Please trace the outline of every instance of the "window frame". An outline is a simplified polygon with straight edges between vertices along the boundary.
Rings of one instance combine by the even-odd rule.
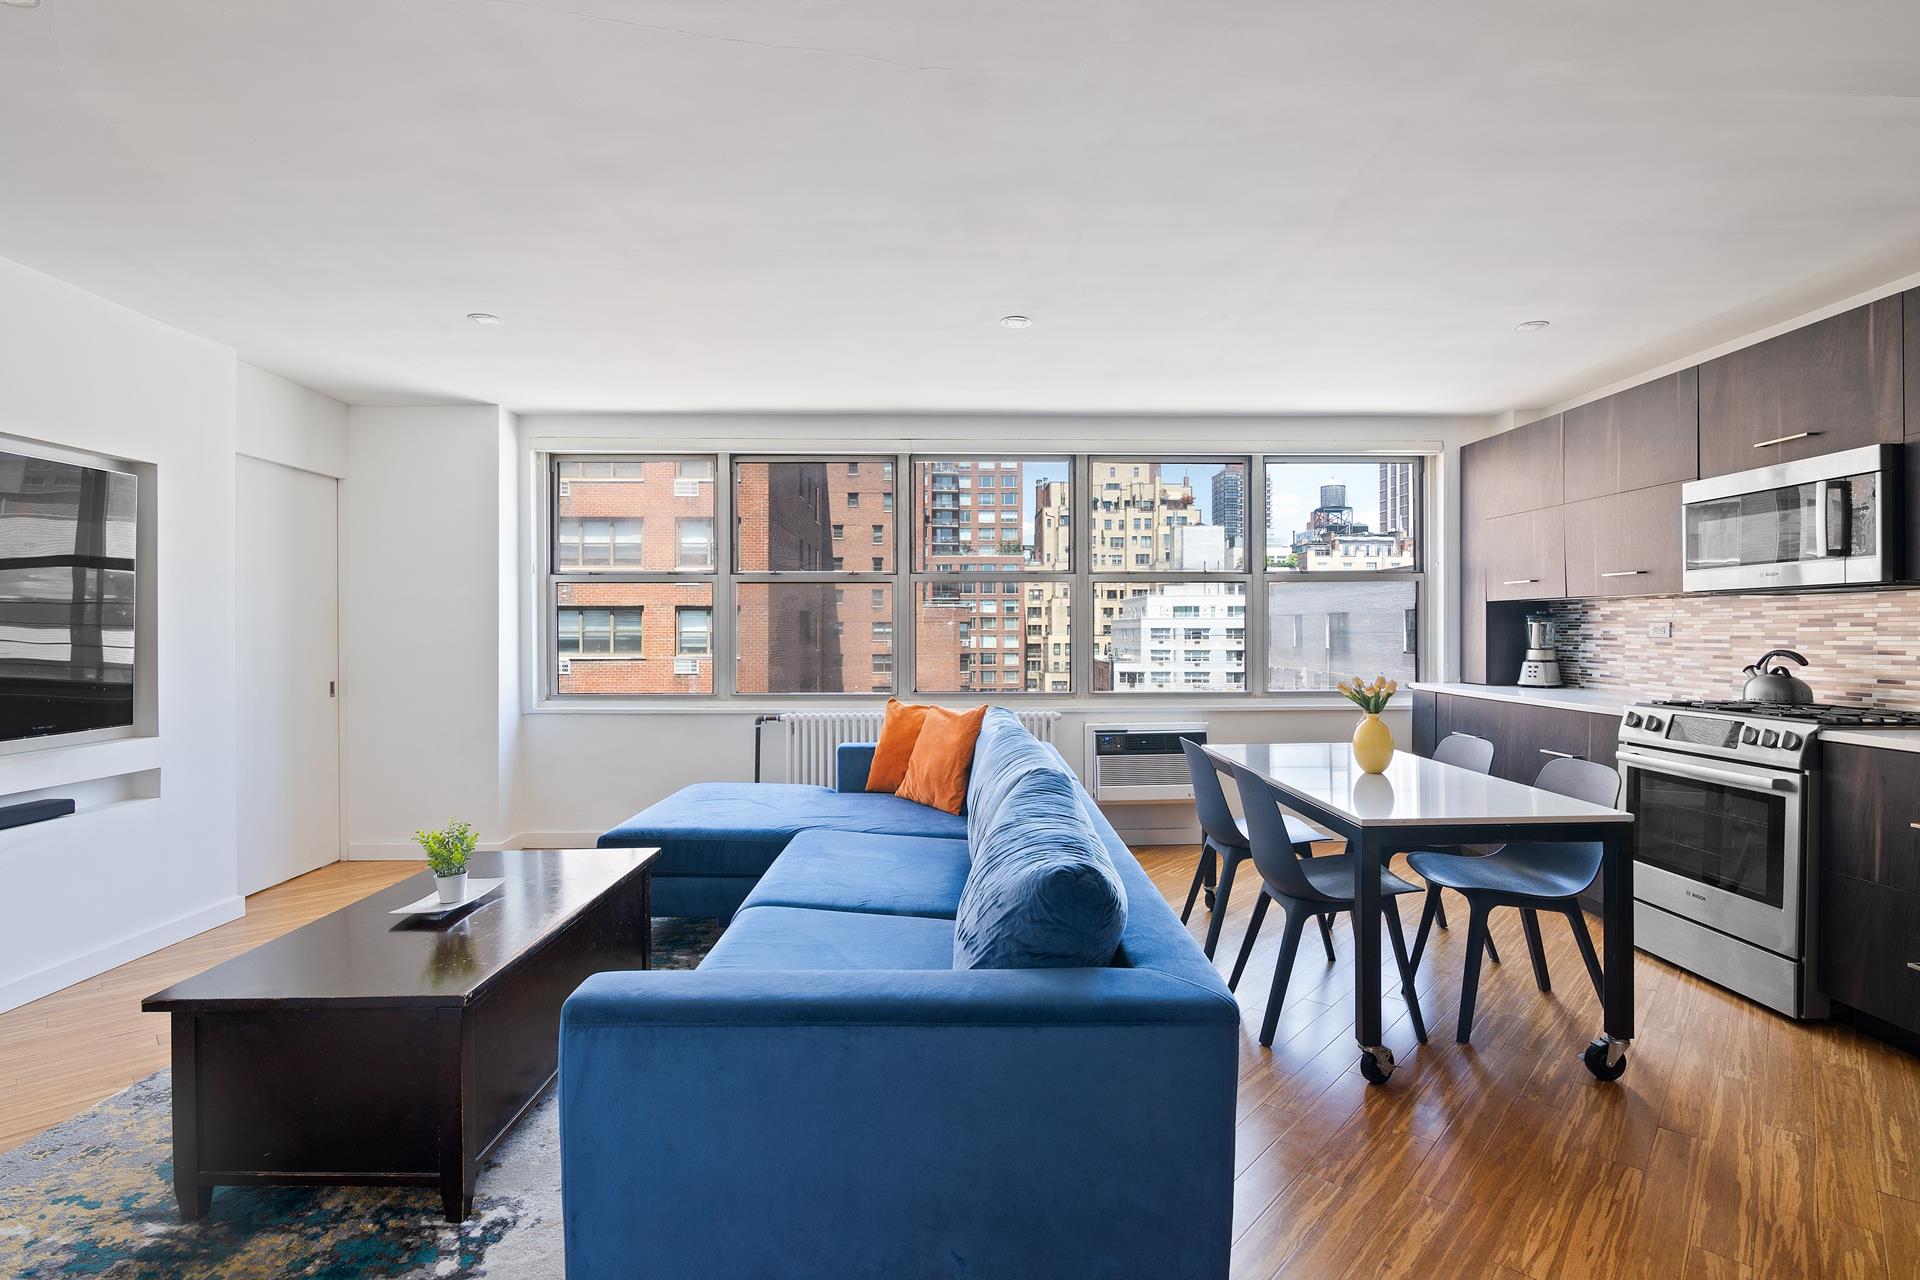
[[[1297,581],[1328,583],[1408,579],[1414,583],[1414,647],[1408,655],[1417,678],[1431,678],[1424,668],[1435,619],[1429,572],[1439,532],[1431,527],[1438,449],[1427,446],[1308,452],[1082,446],[1042,451],[985,446],[747,450],[716,446],[680,450],[566,441],[532,451],[542,501],[533,532],[537,578],[535,709],[619,711],[698,703],[818,704],[911,695],[946,701],[989,696],[1079,706],[1204,702],[1224,706],[1325,701],[1325,691],[1269,688],[1269,588]],[[880,462],[893,481],[891,556],[892,572],[850,568],[809,571],[742,571],[738,564],[736,464],[747,462]],[[914,543],[921,511],[915,464],[942,461],[1062,464],[1071,489],[1068,568],[969,574],[913,569]],[[710,584],[708,604],[676,606],[675,650],[678,646],[677,608],[708,608],[711,691],[634,694],[563,694],[558,691],[558,584],[568,582]],[[840,692],[746,693],[738,691],[737,586],[742,583],[828,581],[860,589],[891,589],[892,689],[854,688]],[[1092,569],[1093,538],[1104,535],[1089,501],[1095,464],[1133,462],[1245,463],[1243,568],[1236,572]],[[694,482],[712,485],[712,567],[664,570],[558,568],[556,561],[561,466],[565,463],[709,463],[712,471]],[[1307,573],[1268,569],[1265,518],[1269,464],[1411,463],[1415,564],[1388,570]],[[1241,582],[1246,604],[1241,681],[1230,689],[1187,689],[1176,683],[1093,688],[1100,590],[1114,586],[1156,586],[1185,581]],[[919,689],[916,647],[919,587],[931,582],[1022,584],[1015,616],[1021,621],[1019,685],[956,691]],[[1024,585],[1067,583],[1069,690],[1026,689],[1029,602]],[[589,483],[641,483],[644,477],[582,477]]]
[[[839,478],[864,477],[869,473],[852,465],[871,463],[894,465],[894,470],[875,473],[892,485],[898,504],[898,462],[903,455],[891,452],[853,448],[804,452],[731,451],[720,454],[720,473],[726,477],[729,506],[725,552],[729,602],[725,618],[729,620],[729,663],[726,695],[730,698],[779,700],[800,699],[812,701],[893,696],[898,693],[901,646],[898,623],[900,609],[903,551],[901,522],[895,519],[891,545],[892,571],[855,568],[851,565],[871,562],[871,556],[831,555],[826,568],[814,570],[748,570],[741,567],[738,521],[731,510],[732,497],[738,493],[738,468],[744,464],[840,464]],[[885,691],[869,686],[832,691],[739,692],[739,656],[737,646],[737,588],[741,585],[823,583],[865,591],[891,587],[891,687]],[[844,536],[851,521],[843,518],[837,525],[826,511],[830,547],[841,553],[849,542],[865,551],[889,547],[888,541],[870,542]],[[838,559],[842,568],[830,567]]]
[[[920,688],[917,655],[920,617],[918,593],[921,586],[1067,582],[1068,624],[1070,637],[1081,614],[1079,581],[1083,562],[1081,519],[1072,495],[1084,492],[1085,454],[1072,450],[1040,452],[983,448],[976,450],[931,450],[901,456],[909,481],[907,522],[896,521],[896,529],[905,532],[908,555],[906,609],[911,665],[908,669],[912,694],[933,698],[964,698],[991,693],[994,697],[1033,698],[1076,698],[1088,689],[1077,645],[1069,648],[1068,689],[1058,692],[1027,688],[1026,608],[1029,601],[1024,587],[1016,596],[1019,608],[1017,687],[1009,690],[998,682],[998,673],[1008,670],[1003,664],[996,666],[996,682],[991,691],[979,685],[963,690],[932,690]],[[973,476],[979,477],[978,462],[993,461],[997,478],[1006,463],[1056,465],[1064,463],[1069,491],[1067,568],[1059,570],[1021,568],[990,573],[968,573],[933,569],[930,555],[927,570],[913,569],[913,539],[923,515],[916,467],[921,463],[963,462],[977,464]],[[1022,489],[1013,487],[1016,514],[1024,510]],[[996,495],[1009,492],[1003,483],[992,486]],[[899,649],[896,642],[896,681],[899,685]],[[995,597],[1004,601],[1007,593],[997,590]],[[995,512],[1005,509],[996,497]],[[902,610],[896,602],[896,618]]]

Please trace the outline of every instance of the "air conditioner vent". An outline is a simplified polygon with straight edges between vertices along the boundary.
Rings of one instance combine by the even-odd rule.
[[[1087,726],[1087,758],[1094,800],[1105,803],[1184,801],[1193,798],[1191,779],[1181,742],[1185,738],[1204,744],[1208,731],[1203,723],[1137,723]]]

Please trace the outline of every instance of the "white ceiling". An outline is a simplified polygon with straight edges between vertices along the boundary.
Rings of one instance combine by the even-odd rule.
[[[1651,2],[987,0],[47,0],[37,9],[0,8],[0,254],[236,348],[245,359],[359,403],[471,399],[522,409],[793,409],[1275,412],[1482,411],[1547,403],[1920,268],[1920,6],[1909,0]],[[995,323],[1010,311],[1035,317],[1024,332]],[[1530,317],[1554,322],[1543,335],[1512,332]],[[473,326],[469,311],[499,313],[503,327]]]

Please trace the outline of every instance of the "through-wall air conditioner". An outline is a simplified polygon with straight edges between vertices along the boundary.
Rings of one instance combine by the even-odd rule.
[[[1097,802],[1107,803],[1180,801],[1193,799],[1191,779],[1181,743],[1182,738],[1205,744],[1208,730],[1204,723],[1136,723],[1121,725],[1088,724],[1086,758],[1089,764],[1091,794]]]

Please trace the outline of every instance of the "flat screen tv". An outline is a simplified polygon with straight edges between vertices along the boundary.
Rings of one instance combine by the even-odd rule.
[[[128,726],[133,723],[136,628],[137,481],[132,474],[0,450],[0,742]]]

